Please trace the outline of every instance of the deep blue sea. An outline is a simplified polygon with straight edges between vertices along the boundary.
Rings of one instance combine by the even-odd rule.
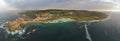
[[[109,20],[97,22],[87,23],[82,22],[82,23],[75,22],[71,22],[55,23],[33,23],[21,26],[26,29],[25,30],[24,34],[21,35],[15,34],[16,35],[8,34],[6,30],[2,28],[0,28],[0,41],[120,41],[120,16],[119,12],[110,12],[106,14],[110,14],[111,16]],[[4,12],[0,13],[0,25],[1,25],[7,21],[11,21],[16,19],[17,18],[22,16],[17,13],[19,12],[8,11],[10,12]]]

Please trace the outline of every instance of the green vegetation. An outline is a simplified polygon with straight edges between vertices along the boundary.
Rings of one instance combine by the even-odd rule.
[[[54,9],[50,9],[48,10],[42,10],[32,11],[24,12],[20,13],[20,14],[28,16],[31,18],[36,18],[38,14],[39,15],[43,15],[48,14],[45,16],[40,16],[43,17],[53,17],[51,18],[46,19],[48,20],[52,20],[62,18],[69,18],[79,21],[84,21],[97,20],[103,19],[108,17],[108,15],[104,14],[106,13],[92,11],[80,10],[66,10]],[[48,16],[49,14],[53,16]]]
[[[54,9],[51,9],[47,10],[43,10],[33,11],[23,12],[19,14],[24,15],[29,17],[32,19],[23,18],[19,18],[11,22],[6,23],[5,26],[6,27],[12,32],[13,30],[13,32],[17,30],[21,30],[21,28],[22,30],[21,25],[32,23],[41,22],[45,22],[59,19],[63,18],[64,19],[68,18],[78,21],[86,21],[99,20],[104,19],[108,17],[108,15],[104,14],[106,13],[92,11],[78,10],[60,10]]]

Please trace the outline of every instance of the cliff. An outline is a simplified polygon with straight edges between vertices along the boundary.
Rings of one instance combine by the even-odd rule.
[[[92,11],[80,10],[66,10],[54,9],[51,9],[47,10],[43,10],[31,11],[23,12],[19,14],[30,17],[29,19],[27,18],[19,18],[13,21],[6,23],[5,22],[5,27],[7,27],[9,31],[10,30],[12,32],[13,32],[17,30],[21,30],[23,28],[19,27],[23,24],[26,24],[36,22],[42,22],[53,21],[59,19],[64,19],[62,18],[67,19],[67,18],[77,21],[86,21],[99,20],[104,19],[108,17],[108,15],[104,14],[106,13]]]

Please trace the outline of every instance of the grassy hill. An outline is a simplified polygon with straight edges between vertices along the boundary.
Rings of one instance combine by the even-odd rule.
[[[53,9],[50,9],[46,10],[42,10],[30,11],[19,13],[22,15],[29,16],[31,18],[35,18],[39,15],[42,17],[53,17],[47,20],[51,20],[61,18],[69,18],[79,21],[87,20],[86,21],[92,20],[96,20],[103,19],[108,17],[109,16],[105,14],[105,13],[93,11],[79,10],[67,10]],[[51,15],[53,16],[48,16]],[[46,14],[46,15],[45,16],[45,14]]]

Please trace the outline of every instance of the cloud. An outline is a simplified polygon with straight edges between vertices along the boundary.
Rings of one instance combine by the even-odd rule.
[[[114,9],[118,10],[119,9],[120,11],[120,0],[95,0],[93,1],[98,1],[110,3],[114,4],[116,6],[112,6],[111,10],[112,9]]]
[[[12,2],[24,2],[29,0],[12,0]]]
[[[80,9],[85,10],[98,9],[109,9],[113,7],[114,6],[116,6],[114,4],[105,2],[97,1],[98,2],[94,1],[82,0],[70,0],[68,1],[59,3],[58,1],[58,3],[56,2],[52,4],[46,5],[48,6],[43,6],[39,7],[39,6],[37,7],[42,9],[45,8],[57,8],[70,9]],[[37,8],[36,6],[35,8]],[[34,7],[33,6],[33,8],[34,8]]]
[[[12,7],[8,7],[7,10],[20,10],[20,8]]]
[[[91,9],[95,10],[95,9],[99,10],[102,9],[100,10],[106,9],[110,9],[119,4],[114,2],[117,2],[115,1],[120,2],[119,0],[15,0],[9,1],[11,0],[5,0],[12,4],[9,5],[12,5],[14,7],[24,9],[49,9],[53,8],[58,9],[56,8],[69,9],[77,9],[82,10],[80,9],[85,10],[93,10]]]
[[[19,10],[19,9],[13,6],[11,6],[3,0],[0,0],[0,11],[4,11],[11,10]]]

